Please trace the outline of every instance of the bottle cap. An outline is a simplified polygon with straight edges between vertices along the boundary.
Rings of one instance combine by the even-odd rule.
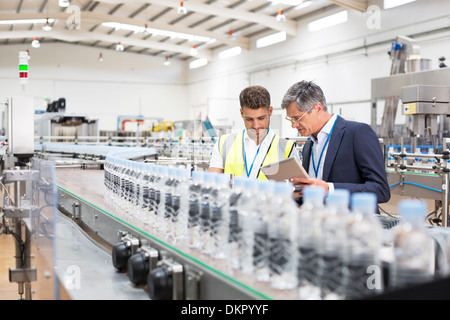
[[[412,219],[416,220],[419,219],[421,220],[425,218],[426,211],[427,209],[426,207],[426,203],[420,200],[412,199],[405,199],[400,201],[398,205],[399,213],[403,218],[408,219]]]
[[[335,189],[333,193],[329,193],[329,194],[327,198],[327,204],[339,206],[348,206],[350,201],[350,192],[346,189]]]
[[[323,201],[325,194],[325,189],[321,187],[317,186],[308,186],[303,188],[303,197],[305,201],[310,201],[308,200],[315,201]]]
[[[359,193],[354,193],[351,198],[351,206],[353,211],[355,211],[370,212],[375,213],[376,208],[377,204],[377,199],[375,193],[361,192]]]

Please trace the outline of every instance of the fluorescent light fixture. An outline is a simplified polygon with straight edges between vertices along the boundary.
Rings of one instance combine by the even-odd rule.
[[[218,55],[219,59],[227,59],[241,54],[242,50],[242,48],[238,46],[227,49],[220,52],[219,53]]]
[[[132,31],[136,33],[140,32],[152,34],[156,36],[157,35],[166,36],[172,38],[177,38],[184,39],[190,41],[208,42],[212,40],[211,38],[207,37],[188,34],[175,32],[164,30],[145,27],[119,23],[115,22],[103,22],[102,26],[113,28],[117,30],[123,30]]]
[[[312,32],[315,31],[321,30],[335,25],[343,23],[348,21],[348,12],[345,10],[317,20],[308,23],[308,30]]]
[[[286,32],[279,32],[274,34],[273,34],[256,40],[256,46],[257,48],[261,48],[265,47],[278,43],[282,42],[286,40]]]
[[[189,67],[190,69],[194,69],[202,67],[208,64],[208,60],[205,58],[199,58],[201,59],[197,59],[191,62],[190,61]]]
[[[59,0],[59,6],[62,7],[66,7],[70,6],[70,0]]]
[[[282,4],[292,6],[296,6],[300,5],[305,1],[303,0],[270,0],[270,3],[271,1],[273,5],[280,4]]]
[[[415,0],[384,0],[384,9],[388,9],[399,6],[412,2],[417,1]]]
[[[20,24],[46,24],[47,20],[50,23],[52,23],[56,20],[54,19],[24,19],[20,20],[0,20],[0,25]]]

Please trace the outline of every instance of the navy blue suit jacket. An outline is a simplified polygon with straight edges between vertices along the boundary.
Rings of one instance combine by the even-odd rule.
[[[322,180],[333,183],[336,189],[345,189],[349,190],[351,194],[358,192],[370,192],[376,194],[378,203],[383,203],[389,201],[390,197],[390,189],[387,181],[383,153],[377,135],[368,124],[351,121],[348,121],[338,116],[328,144],[328,149],[324,160],[323,175]],[[309,172],[309,168],[311,153],[312,141],[310,138],[305,144],[302,151],[302,163],[305,169]]]

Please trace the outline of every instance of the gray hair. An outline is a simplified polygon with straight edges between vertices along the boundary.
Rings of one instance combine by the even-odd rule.
[[[308,110],[318,103],[321,103],[324,111],[327,111],[326,100],[323,92],[321,88],[317,85],[312,82],[306,81],[301,81],[291,86],[285,94],[281,104],[281,109],[286,109],[289,104],[295,101],[297,104],[298,110],[304,112]]]

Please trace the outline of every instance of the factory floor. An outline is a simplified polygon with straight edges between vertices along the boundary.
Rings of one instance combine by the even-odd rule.
[[[18,284],[9,281],[9,268],[15,267],[15,240],[11,234],[2,234],[0,237],[0,300],[15,300],[26,299],[25,295],[19,295],[18,290]],[[37,267],[37,281],[31,283],[31,300],[55,300],[55,296],[54,283],[52,275],[52,268],[49,267],[47,262],[41,256],[32,242],[31,253],[32,251],[32,261],[31,265]],[[63,289],[59,287],[59,300],[68,300],[69,298]]]

